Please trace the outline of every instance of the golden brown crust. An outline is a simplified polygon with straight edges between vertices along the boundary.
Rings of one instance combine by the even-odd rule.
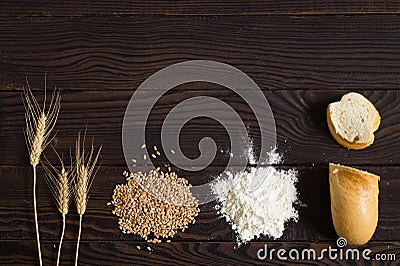
[[[351,244],[363,244],[368,242],[374,233],[378,222],[378,200],[379,188],[378,186],[379,176],[363,171],[349,167],[329,163],[329,179],[330,187],[331,209],[332,217],[334,226],[337,233],[340,237],[344,237]]]
[[[377,112],[376,108],[372,105],[373,106],[376,113],[376,118],[373,125],[373,132],[374,132],[378,129],[380,124],[381,118],[378,111]]]
[[[363,149],[371,145],[374,141],[374,135],[372,134],[371,133],[372,137],[368,142],[364,143],[361,143],[349,142],[343,138],[337,133],[331,120],[330,104],[329,106],[328,104],[327,113],[327,123],[331,134],[336,141],[345,148],[357,150]],[[379,119],[374,123],[374,127],[376,127],[375,131],[379,126],[380,122],[380,118],[379,115],[377,116]]]
[[[368,102],[371,107],[372,108],[375,115],[375,119],[373,124],[372,127],[372,133],[376,131],[379,128],[380,122],[381,119],[378,111],[372,103],[368,99]]]

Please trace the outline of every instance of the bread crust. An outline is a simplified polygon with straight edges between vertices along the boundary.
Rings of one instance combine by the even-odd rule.
[[[371,132],[370,137],[367,142],[363,143],[350,142],[343,138],[336,130],[333,124],[331,119],[332,113],[330,108],[332,103],[328,105],[327,112],[327,122],[329,130],[334,139],[341,145],[346,148],[351,149],[358,150],[363,149],[373,144],[374,140],[374,133],[379,127],[381,118],[380,117],[379,113],[373,104],[369,101],[368,102],[371,107],[372,107],[375,117],[375,119],[371,127]],[[346,94],[341,97],[343,98]]]
[[[378,182],[380,178],[379,176],[353,168],[331,163],[329,165],[329,177],[331,205],[331,212],[335,230],[339,236],[345,238],[349,244],[356,244],[361,245],[367,243],[371,238],[375,231],[378,221],[378,199],[379,189]]]

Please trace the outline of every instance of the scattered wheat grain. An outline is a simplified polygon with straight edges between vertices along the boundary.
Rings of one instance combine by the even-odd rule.
[[[123,233],[129,234],[132,233],[140,236],[151,243],[158,243],[162,241],[158,238],[172,237],[178,230],[187,230],[189,223],[194,223],[195,219],[199,212],[198,204],[197,200],[193,197],[190,191],[191,186],[187,180],[179,177],[174,173],[167,173],[159,172],[159,168],[150,171],[147,175],[140,172],[130,174],[131,178],[126,184],[117,185],[114,190],[113,199],[114,210],[112,212],[119,217],[119,227]],[[151,234],[152,239],[148,238]]]

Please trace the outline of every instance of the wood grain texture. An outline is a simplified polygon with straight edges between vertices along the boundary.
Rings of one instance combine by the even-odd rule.
[[[334,241],[336,237],[331,220],[329,194],[328,169],[326,165],[325,167],[295,167],[299,172],[298,193],[304,207],[298,207],[301,220],[297,223],[288,222],[287,227],[280,241]],[[30,190],[32,181],[30,168],[25,167],[0,167],[0,172],[3,182],[10,185],[0,187],[0,195],[5,199],[14,198],[3,203],[0,209],[0,238],[4,240],[34,239],[34,229],[32,206]],[[137,237],[132,235],[123,235],[118,228],[117,217],[111,214],[112,207],[105,204],[111,200],[114,186],[125,182],[121,172],[125,169],[121,167],[101,167],[93,184],[87,211],[84,218],[82,239],[91,241],[106,240],[141,240]],[[381,176],[379,202],[379,220],[377,229],[372,239],[374,241],[398,241],[400,237],[400,211],[397,207],[400,203],[400,196],[398,192],[400,188],[400,181],[397,177],[400,167],[363,167],[362,169],[377,174]],[[188,230],[183,233],[179,233],[174,237],[174,241],[234,241],[234,234],[224,219],[218,216],[214,208],[215,202],[201,206],[201,211],[194,225],[190,225]],[[52,201],[50,193],[42,177],[42,172],[40,169],[38,183],[38,208],[41,237],[44,240],[57,240],[59,236],[61,221],[60,215]],[[177,171],[178,175],[186,177],[193,184],[201,184],[215,179],[223,171],[223,167],[212,167],[205,170],[191,174],[183,171]],[[67,217],[66,239],[74,239],[76,235],[78,218],[73,206]],[[265,237],[260,241],[269,239]]]
[[[282,90],[274,91],[264,90],[264,94],[268,100],[273,112],[277,129],[277,140],[279,152],[283,153],[285,165],[326,165],[330,162],[357,165],[400,165],[400,143],[392,141],[400,137],[400,126],[398,122],[400,118],[400,96],[398,91],[359,91],[375,104],[382,118],[381,126],[375,134],[375,143],[370,147],[361,151],[347,150],[333,140],[326,123],[326,108],[330,102],[338,101],[346,91],[318,90],[314,91],[294,90]],[[73,145],[78,132],[87,129],[87,135],[94,138],[97,145],[103,145],[104,150],[101,156],[102,164],[120,166],[125,164],[122,148],[121,131],[125,110],[133,92],[125,91],[104,92],[100,91],[66,91],[62,90],[62,106],[60,116],[56,126],[58,132],[52,144],[61,152],[67,154]],[[208,96],[217,98],[233,107],[247,127],[257,155],[261,145],[260,130],[257,120],[250,108],[239,96],[229,90],[204,83],[197,83],[177,87],[163,96],[154,107],[147,122],[146,132],[148,144],[162,147],[160,132],[163,120],[176,104],[196,96]],[[24,110],[20,92],[2,92],[0,96],[0,144],[0,165],[28,165],[23,133],[24,123]],[[225,166],[229,160],[230,140],[224,126],[209,118],[196,118],[184,126],[180,136],[181,147],[185,155],[193,159],[200,155],[198,147],[202,137],[211,137],[216,143],[219,151],[212,164]],[[237,122],[220,115],[226,126],[232,125],[237,127]],[[174,118],[177,125],[181,124],[182,112]],[[54,155],[50,150],[46,155],[54,159]],[[160,157],[159,162],[166,161],[166,157]],[[207,106],[195,106],[193,108],[207,108]],[[138,154],[136,159],[143,155]],[[44,94],[37,93],[39,97]]]
[[[400,3],[395,1],[374,1],[360,0],[338,1],[230,1],[225,0],[209,1],[76,1],[46,1],[12,0],[0,3],[0,200],[0,265],[33,265],[37,263],[31,192],[32,174],[28,164],[23,134],[24,120],[21,93],[27,78],[36,95],[43,96],[43,79],[47,71],[48,88],[61,87],[62,108],[56,128],[58,132],[52,144],[66,156],[78,132],[87,129],[87,135],[104,148],[100,160],[102,165],[91,190],[87,214],[84,218],[80,257],[80,265],[254,265],[278,264],[367,265],[397,265],[400,258],[400,180],[398,176],[400,169],[400,124]],[[217,215],[214,202],[202,206],[197,222],[183,233],[178,233],[171,243],[151,244],[152,252],[147,251],[147,243],[135,236],[122,234],[118,228],[117,218],[111,214],[112,206],[108,206],[115,185],[124,182],[121,173],[126,168],[121,145],[121,128],[126,106],[135,89],[153,73],[171,64],[194,59],[207,59],[231,64],[248,74],[260,87],[271,105],[277,127],[278,149],[284,156],[284,169],[293,167],[299,171],[298,192],[302,204],[299,208],[300,218],[299,223],[289,222],[282,238],[274,241],[264,237],[240,248],[235,249],[234,234],[225,220]],[[334,260],[310,261],[259,261],[255,255],[266,243],[269,248],[314,248],[318,251],[335,245],[336,237],[331,220],[328,177],[328,162],[334,162],[352,166],[380,175],[379,223],[371,242],[359,248],[371,248],[374,253],[395,254],[397,261],[378,262]],[[327,105],[349,91],[358,91],[371,100],[379,110],[382,120],[373,145],[362,151],[348,151],[333,140],[326,125],[325,112]],[[152,111],[147,125],[146,142],[160,147],[161,122],[172,108],[184,100],[197,96],[216,97],[235,109],[247,127],[257,153],[261,147],[258,124],[248,105],[237,95],[220,86],[203,83],[191,83],[175,88],[162,97]],[[199,156],[198,144],[201,138],[208,136],[215,140],[219,152],[211,165],[203,171],[192,173],[178,170],[178,174],[187,178],[194,184],[201,184],[212,180],[221,173],[229,159],[230,142],[224,126],[208,118],[197,118],[186,124],[181,133],[181,148],[190,159]],[[54,264],[61,227],[61,219],[43,179],[40,167],[38,185],[39,221],[45,265]],[[72,265],[78,227],[78,218],[73,206],[67,218],[66,238],[61,260],[63,265]],[[163,164],[167,159],[162,155],[154,163]],[[51,161],[57,161],[48,149],[45,153]],[[235,122],[227,119],[226,124],[231,126]]]
[[[230,242],[184,242],[162,243],[150,245],[134,241],[81,241],[80,265],[97,265],[100,260],[105,265],[222,265],[264,265],[273,263],[275,265],[291,265],[295,264],[306,265],[357,265],[379,265],[379,261],[370,261],[362,259],[362,254],[359,260],[330,260],[328,256],[320,260],[278,260],[275,251],[272,262],[269,258],[262,260],[258,259],[257,253],[267,245],[267,250],[274,249],[283,249],[287,252],[282,256],[288,256],[288,252],[292,249],[296,249],[300,251],[313,248],[316,252],[316,256],[320,256],[322,249],[336,248],[336,242],[316,243],[292,242],[267,242],[251,243],[235,250],[235,244]],[[30,265],[35,264],[35,245],[33,240],[22,240],[20,241],[0,241],[0,249],[3,254],[3,262],[9,265],[19,264]],[[376,254],[394,254],[397,260],[400,256],[399,243],[372,243],[358,247],[361,255],[364,249],[368,248],[372,250],[369,258],[377,258]],[[43,241],[43,256],[44,264],[51,264],[55,260],[56,241]],[[73,260],[75,242],[65,241],[61,261],[62,265],[70,265]],[[384,265],[396,265],[397,261],[389,260],[380,262]],[[140,251],[135,246],[141,246]],[[146,250],[149,245],[151,251]]]
[[[106,19],[100,16],[68,17],[26,17],[0,18],[0,90],[20,90],[25,84],[26,76],[33,83],[43,81],[44,72],[48,72],[48,80],[59,87],[66,89],[83,90],[132,90],[152,74],[166,66],[191,59],[204,59],[220,61],[233,65],[248,74],[262,89],[355,89],[359,90],[400,89],[400,17],[391,15],[381,16],[368,15],[362,16],[313,16],[309,17],[283,16],[148,16],[134,15],[126,17],[111,16]]]
[[[130,1],[124,0],[116,2],[110,1],[100,1],[92,0],[83,2],[59,0],[55,1],[36,1],[34,2],[26,0],[20,1],[12,0],[2,4],[3,12],[0,16],[62,16],[113,15],[151,14],[172,15],[266,15],[278,14],[299,15],[354,14],[398,14],[400,11],[400,5],[395,1],[372,1],[362,0],[340,1],[327,0],[321,1],[314,0],[300,1],[291,0],[289,1],[242,1],[238,0],[230,1],[224,0],[212,1],[208,0],[196,1],[191,0],[187,1],[182,0],[176,1]]]

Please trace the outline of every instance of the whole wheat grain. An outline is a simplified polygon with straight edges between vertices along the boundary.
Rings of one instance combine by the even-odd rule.
[[[190,191],[191,186],[186,179],[178,177],[174,172],[168,173],[160,172],[159,168],[149,171],[147,175],[140,172],[134,173],[126,174],[127,183],[118,185],[115,187],[112,199],[112,203],[114,206],[113,213],[119,217],[119,227],[123,233],[130,234],[135,234],[140,236],[149,242],[155,243],[159,243],[161,238],[173,237],[178,230],[184,231],[190,223],[195,223],[195,217],[199,214],[198,202],[192,195]]]

